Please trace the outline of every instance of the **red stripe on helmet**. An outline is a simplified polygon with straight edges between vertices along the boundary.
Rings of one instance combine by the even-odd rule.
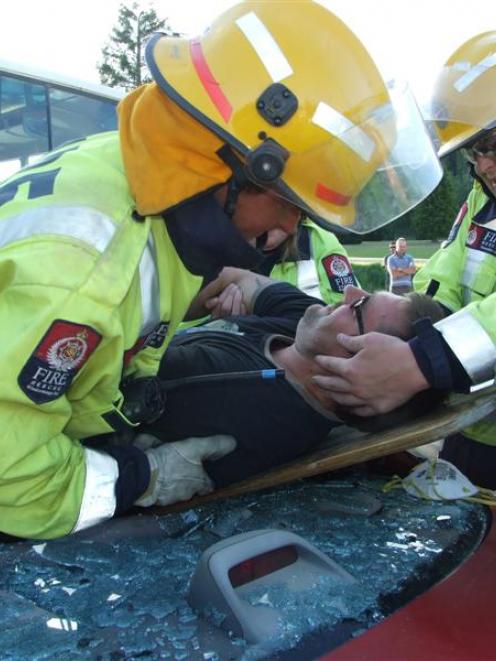
[[[191,58],[199,78],[205,90],[226,123],[228,122],[232,114],[232,107],[222,90],[219,84],[215,79],[204,57],[201,44],[197,39],[190,41],[190,48]]]
[[[321,183],[317,183],[315,191],[315,195],[319,198],[337,205],[340,206],[345,206],[351,201],[351,197],[342,194],[329,188]]]

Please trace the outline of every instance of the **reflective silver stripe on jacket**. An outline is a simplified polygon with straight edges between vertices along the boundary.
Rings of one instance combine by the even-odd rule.
[[[83,242],[101,253],[105,251],[116,232],[116,227],[110,217],[90,207],[52,205],[29,210],[0,222],[0,249],[13,243],[36,236],[51,235],[66,236]],[[153,238],[151,233],[141,259],[139,267],[141,292],[142,318],[140,336],[145,335],[153,330],[160,321],[159,288],[156,264],[156,254]]]
[[[496,355],[496,347],[488,333],[465,308],[456,313],[436,323],[435,327],[442,333],[443,337],[454,353],[475,385],[495,379]]]
[[[68,236],[81,241],[93,247],[99,252],[104,252],[115,232],[115,226],[111,219],[97,210],[88,207],[66,206],[46,206],[27,211],[0,222],[0,247],[5,247],[12,243],[35,236],[50,235]]]
[[[313,259],[308,260],[301,260],[297,262],[297,287],[306,294],[315,298],[322,299],[322,295],[320,291],[320,285],[317,268]]]
[[[108,454],[85,448],[86,475],[82,501],[78,520],[72,532],[76,532],[83,529],[97,524],[113,516],[116,508],[115,485],[119,475],[118,464],[116,460]]]
[[[461,277],[461,283],[463,287],[463,301],[464,305],[468,305],[472,300],[472,290],[474,281],[480,271],[482,265],[487,258],[487,253],[469,248],[466,249],[466,259],[463,271]]]
[[[155,246],[152,233],[150,233],[139,264],[141,294],[142,318],[140,337],[144,336],[156,328],[157,324],[161,321],[160,312],[160,303],[159,298],[160,294],[157,270],[156,266],[157,260]]]

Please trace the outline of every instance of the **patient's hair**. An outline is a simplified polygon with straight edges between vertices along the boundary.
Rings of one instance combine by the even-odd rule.
[[[417,394],[410,400],[398,408],[386,414],[364,418],[359,416],[352,415],[344,408],[340,407],[337,412],[340,418],[348,424],[365,432],[376,432],[405,423],[427,413],[439,405],[446,395],[445,391],[435,390],[430,388]],[[427,295],[411,292],[402,297],[408,301],[409,305],[406,309],[407,314],[400,322],[400,326],[391,324],[381,328],[380,332],[401,337],[402,339],[407,340],[415,336],[415,322],[423,318],[429,318],[433,324],[442,319],[448,314],[444,307]]]
[[[414,323],[423,318],[428,318],[433,324],[442,319],[447,315],[446,310],[439,303],[435,301],[429,295],[412,292],[401,297],[409,303],[406,309],[406,315],[400,320],[395,321],[400,323],[395,323],[387,324],[379,329],[379,332],[397,336],[405,340],[413,338],[416,335]]]

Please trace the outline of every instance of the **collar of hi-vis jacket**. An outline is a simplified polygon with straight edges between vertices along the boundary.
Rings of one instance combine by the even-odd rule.
[[[143,216],[160,214],[198,195],[227,182],[232,175],[231,170],[215,152],[224,145],[222,141],[168,98],[153,82],[137,88],[120,102],[118,108],[120,141],[125,170],[138,213]]]
[[[490,197],[481,209],[473,216],[472,220],[481,225],[483,225],[495,220],[496,218],[496,198]]]

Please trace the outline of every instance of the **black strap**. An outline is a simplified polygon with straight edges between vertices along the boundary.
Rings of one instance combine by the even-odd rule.
[[[442,337],[441,333],[433,326],[431,321],[427,318],[418,319],[414,324],[415,331],[417,337],[410,344],[420,368],[426,378],[435,389],[451,390],[453,386],[452,375],[449,361],[446,351],[447,346]]]
[[[431,279],[429,283],[428,287],[425,294],[431,297],[434,297],[438,290],[440,285],[439,281],[437,281],[433,279]]]
[[[244,171],[243,164],[230,147],[226,143],[217,152],[217,154],[231,170],[233,175],[227,183],[227,194],[224,206],[224,211],[229,218],[233,218],[239,193],[246,187],[248,180]]]

